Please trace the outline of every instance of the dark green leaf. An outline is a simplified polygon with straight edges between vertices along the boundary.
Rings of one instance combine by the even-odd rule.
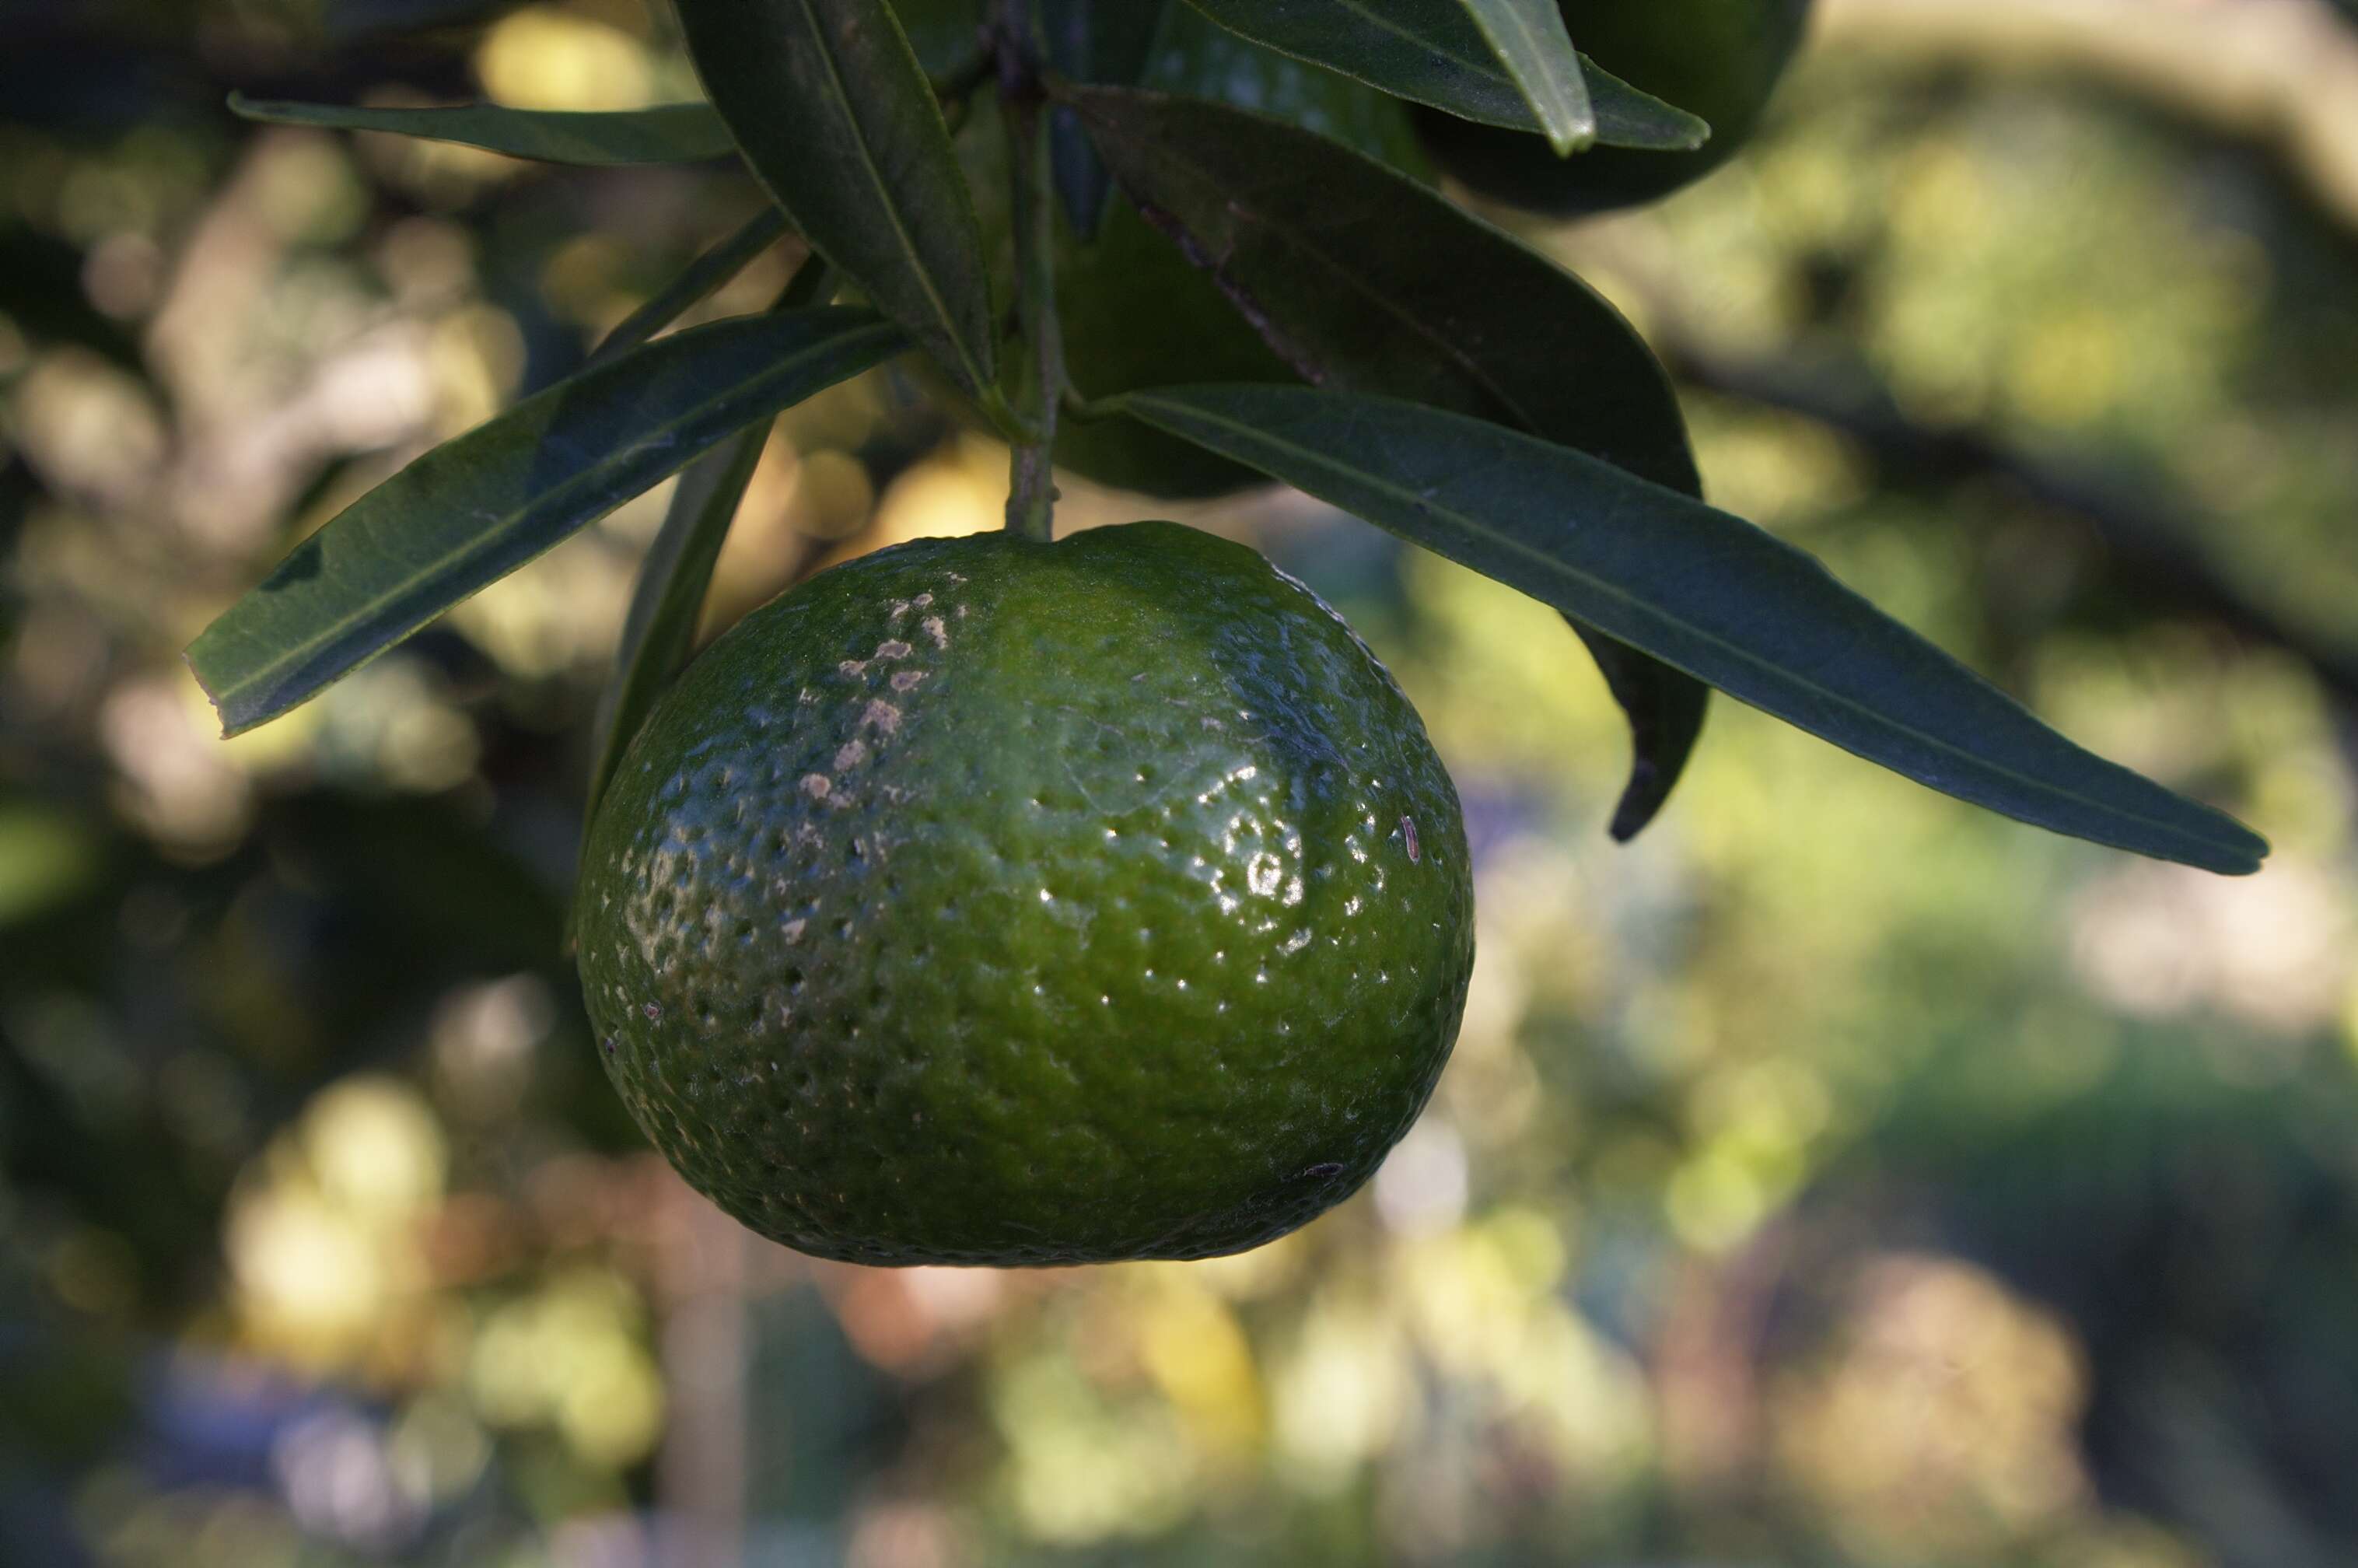
[[[733,432],[890,357],[906,346],[902,333],[865,310],[827,309],[717,323],[662,340],[526,400],[506,414],[422,457],[304,540],[266,579],[212,624],[189,651],[189,664],[233,735],[276,718],[421,628],[438,615],[666,477]]]
[[[624,751],[663,691],[687,661],[716,562],[765,448],[772,424],[765,419],[698,460],[681,475],[664,524],[643,566],[618,648],[616,678],[606,687],[598,719],[596,748],[584,813],[593,812]]]
[[[1631,773],[1608,827],[1612,837],[1622,843],[1632,839],[1652,821],[1668,800],[1697,743],[1708,710],[1710,688],[1702,682],[1566,614],[1565,620],[1590,652],[1616,700],[1627,716],[1634,740]]]
[[[1278,5],[1264,0],[1189,0],[1192,5],[1231,30],[1286,54],[1340,71],[1385,91],[1475,121],[1520,130],[1545,129],[1462,0],[1292,0]],[[1628,84],[1584,56],[1579,59],[1595,117],[1596,144],[1659,150],[1693,150],[1710,135],[1706,123]]]
[[[587,362],[592,366],[605,363],[653,339],[658,332],[719,290],[761,254],[791,231],[782,212],[767,206],[730,236],[696,260],[675,279],[610,332]]]
[[[1128,86],[1141,81],[1147,70],[1170,0],[1041,0],[1040,13],[1049,66],[1061,76],[1076,81]],[[1050,118],[1051,152],[1056,186],[1076,232],[1085,240],[1094,238],[1103,216],[1109,177],[1072,111],[1059,106]]]
[[[886,0],[678,0],[677,9],[699,76],[754,171],[810,243],[909,333],[967,392],[981,394],[995,384],[994,319],[979,225],[935,95],[914,51]]]
[[[1309,383],[1384,393],[1510,424],[1587,451],[1659,483],[1695,492],[1700,486],[1675,395],[1659,361],[1621,315],[1576,276],[1410,178],[1312,132],[1253,113],[1192,98],[1129,89],[1064,86],[1058,95],[1079,114],[1125,191],[1200,265],[1210,265],[1232,300]]]
[[[1600,68],[1593,59],[1584,55],[1579,58],[1596,118],[1595,145],[1650,151],[1693,151],[1708,143],[1714,132],[1704,119],[1631,85]]]
[[[1757,527],[1587,456],[1489,423],[1390,399],[1290,387],[1250,385],[1141,392],[1112,400],[1119,410],[1261,470],[1543,600],[1590,625],[1851,752],[1969,802],[2063,833],[2233,875],[2256,871],[2268,846],[2239,823],[2073,745],[1974,673],[1845,588],[1812,558]]]
[[[530,111],[483,103],[430,108],[365,108],[251,100],[233,93],[231,110],[247,120],[341,130],[367,131],[465,145],[525,159],[563,164],[613,167],[702,161],[732,156],[736,149],[720,117],[706,103],[682,103],[629,112],[599,113]]]
[[[1220,284],[1276,349],[1315,384],[1397,396],[1497,421],[1602,458],[1654,481],[1700,497],[1702,492],[1675,394],[1658,360],[1623,317],[1576,276],[1409,178],[1314,134],[1206,101],[1116,89],[1064,89],[1133,200],[1202,264],[1215,260]],[[1638,756],[1614,828],[1624,838],[1640,829],[1667,797],[1689,757],[1708,697],[1703,685],[1623,648],[1604,673],[1631,719]],[[1574,623],[1594,650],[1600,639]]]
[[[1460,0],[1559,157],[1585,149],[1596,140],[1596,115],[1557,0]]]

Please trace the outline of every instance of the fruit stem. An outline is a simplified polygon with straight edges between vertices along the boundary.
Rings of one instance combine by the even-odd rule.
[[[1040,80],[1040,57],[1030,0],[994,0],[991,31],[999,77],[999,97],[1008,133],[1013,222],[1017,255],[1017,308],[1024,351],[1017,387],[1018,411],[1027,427],[1026,438],[1013,443],[1006,527],[1022,537],[1046,542],[1054,538],[1055,490],[1053,462],[1057,417],[1065,384],[1055,271],[1055,216],[1048,137],[1041,133],[1044,97]]]

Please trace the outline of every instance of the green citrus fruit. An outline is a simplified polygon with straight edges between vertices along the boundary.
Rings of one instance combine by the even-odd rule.
[[[1125,199],[1115,197],[1094,239],[1080,239],[1058,211],[1057,272],[1065,353],[1069,378],[1088,396],[1102,397],[1151,385],[1296,379],[1204,272],[1195,267]],[[1275,53],[1226,31],[1186,5],[1171,5],[1144,81],[1149,88],[1219,100],[1304,125],[1398,167],[1420,169],[1424,165],[1403,104],[1356,81]],[[1206,498],[1267,482],[1265,476],[1126,419],[1065,423],[1056,451],[1062,467],[1099,483],[1164,498]],[[1004,136],[995,105],[979,99],[957,142],[993,259],[999,298],[1012,298],[1013,260]],[[950,51],[953,38],[972,38],[970,9],[955,0],[896,0],[896,7],[929,64]]]
[[[689,667],[636,739],[593,820],[577,910],[581,977],[611,1076],[639,1124],[692,1184],[756,1231],[813,1254],[871,1263],[1042,1264],[1218,1255],[1271,1240],[1336,1204],[1367,1178],[1425,1103],[1459,1026],[1473,953],[1467,850],[1456,796],[1412,707],[1368,650],[1323,602],[1248,548],[1167,523],[1141,523],[1039,546],[1002,534],[901,546],[826,573],[748,618]]]
[[[1418,110],[1415,124],[1424,145],[1443,168],[1479,194],[1533,211],[1568,217],[1634,205],[1664,197],[1720,167],[1747,144],[1800,43],[1811,0],[1563,0],[1561,8],[1575,44],[1607,71],[1710,123],[1714,135],[1701,150],[1676,153],[1600,146],[1561,159],[1541,136],[1481,125],[1433,111]]]

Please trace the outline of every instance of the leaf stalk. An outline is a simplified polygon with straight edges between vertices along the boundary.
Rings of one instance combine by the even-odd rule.
[[[1041,80],[1041,57],[1031,0],[994,0],[990,34],[998,72],[1000,103],[1008,135],[1017,273],[1017,314],[1022,339],[1013,410],[1025,428],[1012,447],[1006,527],[1022,536],[1045,543],[1054,537],[1054,451],[1059,411],[1066,386],[1056,295],[1051,150],[1043,124],[1045,97]]]

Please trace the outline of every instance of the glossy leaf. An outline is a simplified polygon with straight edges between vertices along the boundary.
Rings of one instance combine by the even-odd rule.
[[[1596,119],[1580,62],[1556,0],[1460,0],[1559,157],[1585,149],[1595,141]]]
[[[1492,424],[1392,399],[1283,386],[1241,385],[1141,392],[1112,400],[1120,411],[1260,470],[1539,599],[1614,637],[1857,754],[1957,797],[2056,831],[2228,874],[2256,871],[2268,846],[2239,823],[2073,745],[1988,683],[1844,586],[1812,557],[1753,525],[1585,455]]]
[[[932,88],[887,0],[678,0],[677,9],[698,72],[755,174],[812,245],[909,333],[967,392],[981,393],[994,383],[994,319],[979,225]]]
[[[427,453],[305,539],[267,579],[208,628],[188,653],[193,671],[220,712],[226,734],[240,733],[287,711],[418,630],[439,614],[659,481],[730,434],[892,356],[907,345],[900,331],[864,310],[826,309],[712,324],[662,340],[532,397],[483,426]]]
[[[1135,85],[1146,73],[1168,6],[1168,0],[1040,0],[1039,12],[1048,65],[1060,76],[1076,81],[1110,85]],[[1060,106],[1052,111],[1049,126],[1055,182],[1076,232],[1085,239],[1094,238],[1103,217],[1110,177],[1071,110]]]
[[[559,164],[613,167],[703,161],[734,156],[736,149],[726,126],[709,104],[685,103],[612,113],[528,111],[485,103],[426,108],[367,108],[253,100],[233,93],[229,107],[250,121],[351,131],[368,131],[469,146],[520,158]]]
[[[1314,384],[1381,392],[1511,424],[1591,452],[1659,483],[1694,492],[1700,484],[1669,376],[1628,320],[1577,276],[1407,177],[1313,132],[1251,112],[1193,98],[1136,90],[1071,85],[1061,89],[1134,202],[1200,264],[1210,266],[1233,301],[1305,380]]]
[[[1468,0],[1290,0],[1280,5],[1262,0],[1188,0],[1220,25],[1274,49],[1341,72],[1393,94],[1485,124],[1528,131],[1546,130],[1467,8]],[[1623,81],[1584,56],[1579,60],[1595,122],[1594,139],[1597,144],[1657,150],[1693,150],[1709,138],[1705,122]]]
[[[1644,478],[1698,497],[1703,493],[1674,390],[1653,353],[1621,315],[1573,274],[1411,179],[1325,138],[1241,110],[1192,99],[1121,90],[1064,89],[1133,200],[1201,263],[1215,260],[1221,287],[1305,379],[1320,385],[1399,396],[1505,424],[1603,458]],[[1613,830],[1625,839],[1642,828],[1666,799],[1690,756],[1709,696],[1700,684],[1575,624],[1630,718],[1638,755]]]

